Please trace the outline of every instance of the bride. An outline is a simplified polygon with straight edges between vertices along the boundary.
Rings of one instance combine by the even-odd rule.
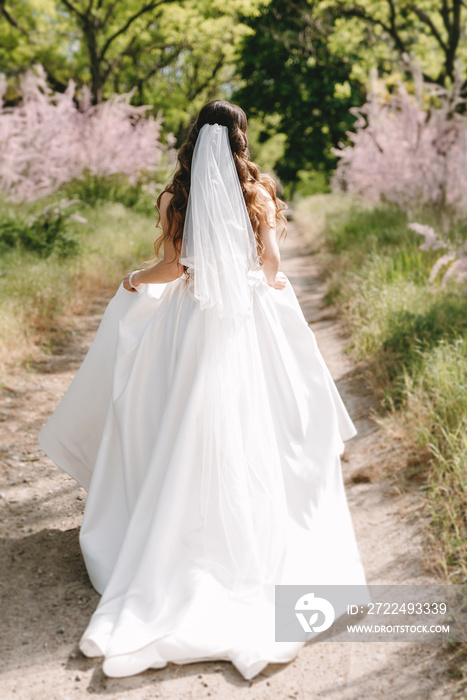
[[[248,157],[246,116],[240,108],[223,100],[204,105],[179,153],[176,174],[158,200],[162,236],[155,242],[156,254],[163,243],[163,258],[153,266],[127,274],[105,313],[93,343],[71,386],[40,434],[40,444],[51,459],[89,491],[79,539],[91,583],[102,597],[79,643],[85,656],[102,656],[104,674],[115,677],[132,675],[150,668],[208,660],[230,660],[246,680],[255,676],[269,663],[286,663],[295,657],[305,642],[277,642],[274,635],[274,591],[277,584],[366,584],[345,495],[339,458],[345,441],[356,433],[287,278],[281,272],[277,236],[285,221],[272,179],[262,176]]]

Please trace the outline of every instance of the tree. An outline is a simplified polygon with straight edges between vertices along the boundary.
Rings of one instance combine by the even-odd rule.
[[[375,79],[365,105],[352,111],[357,117],[354,133],[349,135],[351,143],[336,150],[339,162],[334,178],[335,184],[349,192],[362,194],[369,199],[389,201],[410,213],[426,209],[437,214],[444,232],[448,229],[451,222],[457,219],[466,220],[467,214],[464,183],[467,178],[467,116],[460,107],[465,106],[467,99],[461,95],[461,82],[459,78],[450,89],[424,83],[421,73],[414,70],[415,95],[409,94],[402,83],[389,100]]]
[[[315,22],[313,14],[317,6],[304,0],[275,0],[248,23],[254,32],[244,40],[239,63],[239,75],[244,84],[235,94],[235,99],[252,115],[264,120],[269,115],[275,115],[273,131],[266,126],[262,137],[265,141],[273,132],[286,134],[286,143],[283,158],[276,165],[276,173],[286,182],[294,181],[299,170],[308,169],[327,171],[332,169],[336,161],[332,151],[354,121],[348,108],[361,103],[363,96],[361,85],[350,80],[352,55],[345,59],[332,53],[328,47],[334,18],[329,14],[325,24]]]
[[[70,0],[61,0],[61,2],[75,20],[82,33],[82,39],[87,55],[91,78],[91,92],[96,103],[102,100],[104,85],[115,70],[124,56],[128,53],[135,39],[136,33],[142,22],[146,21],[149,27],[159,19],[161,10],[164,5],[176,2],[176,0],[139,0],[138,2],[125,0]]]
[[[125,92],[137,87],[134,100],[142,104],[153,103],[164,112],[165,128],[182,138],[191,119],[205,101],[223,95],[233,75],[233,65],[236,46],[249,29],[239,18],[256,13],[260,0],[233,0],[227,5],[219,0],[70,0],[9,0],[6,15],[0,16],[0,39],[9,48],[0,52],[0,70],[9,80],[9,96],[12,103],[20,97],[17,91],[20,75],[35,62],[43,64],[53,89],[64,91],[70,78],[79,84],[91,84],[94,104],[115,92]]]
[[[161,160],[164,151],[160,143],[161,119],[145,116],[149,108],[130,106],[129,95],[114,95],[107,101],[92,106],[89,91],[83,90],[77,101],[74,84],[71,80],[65,92],[54,93],[47,85],[45,71],[37,68],[21,77],[22,103],[14,107],[1,107],[2,84],[0,87],[0,150],[2,157],[0,164],[0,191],[9,198],[15,200],[33,200],[52,192],[65,182],[81,177],[85,171],[94,175],[125,174],[131,179],[137,179],[141,173],[154,173]]]
[[[350,46],[354,47],[355,41],[364,37],[364,46],[373,48],[378,45],[385,44],[399,55],[411,54],[421,66],[425,80],[443,85],[448,81],[453,83],[455,76],[456,59],[466,58],[467,48],[466,37],[463,31],[467,17],[467,6],[464,0],[375,0],[324,0],[318,4],[317,18],[330,11],[340,18],[335,30],[343,35],[340,39],[336,36],[336,45],[340,44],[343,49]]]
[[[236,47],[249,30],[239,17],[239,10],[253,12],[256,3],[247,3],[242,0],[236,0],[223,8],[218,0],[209,0],[170,5],[164,8],[158,27],[159,35],[155,41],[155,30],[141,32],[132,45],[130,52],[123,58],[113,88],[120,92],[128,89],[135,84],[138,88],[138,98],[142,103],[155,102],[164,112],[165,123],[175,134],[179,144],[184,138],[189,124],[204,103],[210,100],[227,95],[234,71]]]
[[[43,65],[49,77],[49,82],[54,89],[65,91],[73,66],[74,55],[69,46],[73,40],[73,23],[64,13],[59,11],[57,3],[52,0],[13,0],[0,0],[0,73],[8,79],[9,83],[6,97],[8,101],[14,102],[20,98],[18,90],[20,76],[26,72],[32,65],[39,64]]]

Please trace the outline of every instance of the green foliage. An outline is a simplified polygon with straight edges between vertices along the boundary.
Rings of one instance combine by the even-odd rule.
[[[28,224],[24,220],[5,216],[0,221],[0,254],[3,254],[7,252],[18,245],[19,240],[21,236],[25,235],[29,228]]]
[[[42,64],[51,79],[52,87],[58,90],[65,88],[69,78],[73,76],[75,53],[71,47],[74,29],[69,17],[60,9],[60,4],[52,0],[10,0],[6,3],[2,3],[2,9],[5,4],[6,13],[0,13],[0,73],[6,77],[8,82],[5,98],[14,102],[19,98],[16,78],[34,64]]]
[[[279,177],[289,184],[295,182],[298,172],[313,170],[321,174],[321,178],[334,167],[336,161],[331,149],[336,146],[353,123],[349,108],[360,103],[363,96],[361,85],[350,79],[352,56],[337,56],[329,50],[330,29],[309,24],[310,6],[306,0],[300,0],[292,5],[286,0],[272,0],[259,15],[248,20],[252,32],[244,41],[238,65],[242,86],[233,96],[251,116],[265,120],[264,130],[269,138],[278,133],[286,136],[284,153],[279,155],[274,167]],[[268,117],[274,117],[274,123],[267,122]],[[343,84],[347,88],[338,90]]]
[[[184,140],[189,125],[203,104],[214,98],[233,98],[263,124],[252,138],[252,151],[263,169],[276,172],[288,187],[287,196],[325,191],[335,160],[332,150],[354,124],[348,108],[363,103],[370,69],[376,67],[390,91],[398,81],[407,77],[399,59],[405,53],[415,57],[426,76],[443,84],[451,82],[456,59],[467,60],[467,34],[461,31],[466,19],[466,8],[456,0],[446,0],[442,7],[434,1],[389,3],[376,0],[233,0],[227,3],[216,0],[143,0],[99,1],[8,0],[0,17],[0,72],[7,80],[6,100],[10,103],[18,102],[18,76],[34,63],[42,63],[55,90],[63,91],[71,77],[77,84],[90,83],[95,101],[135,88],[134,103],[152,105],[163,112],[165,136],[172,132],[178,145]],[[315,171],[315,178],[303,174]]]
[[[331,216],[328,221],[326,237],[328,244],[333,252],[353,251],[354,256],[358,253],[366,257],[370,249],[376,251],[383,246],[390,246],[399,247],[410,242],[411,248],[417,241],[417,236],[408,229],[406,214],[398,209],[383,206],[362,209],[359,205],[346,210],[343,217],[336,218]]]
[[[346,217],[350,209],[355,203],[355,198],[344,194],[330,193],[332,194],[319,194],[304,198],[298,198],[293,201],[294,220],[300,230],[302,230],[310,243],[312,243],[314,248],[319,247],[323,240],[325,230],[327,230],[328,222],[328,218],[332,215],[334,222],[341,216]]]
[[[397,311],[389,318],[382,348],[383,352],[390,353],[392,365],[401,365],[401,370],[414,366],[420,361],[420,353],[435,347],[442,341],[450,341],[460,337],[467,337],[467,326],[466,299],[457,294],[443,294],[433,298],[429,298],[427,306],[418,312],[414,312],[406,309]]]
[[[415,3],[410,0],[401,0],[396,3],[377,0],[320,0],[312,4],[316,20],[325,22],[330,12],[337,17],[331,42],[333,52],[339,55],[353,53],[357,58],[351,76],[355,79],[366,76],[369,70],[376,65],[380,71],[389,74],[393,72],[395,61],[404,55],[413,57],[421,67],[427,80],[443,84],[452,81],[455,68],[464,70],[467,47],[466,35],[463,30],[467,16],[465,4],[459,0],[446,0],[442,3],[432,0],[422,0]]]
[[[189,126],[203,105],[213,99],[228,99],[231,92],[238,46],[249,30],[245,18],[255,14],[261,0],[237,0],[227,3],[216,0],[185,0],[164,5],[150,30],[143,30],[134,41],[130,52],[123,59],[116,84],[119,90],[137,86],[138,90],[135,96],[139,102],[154,105],[163,112],[165,130],[173,132],[179,146],[186,137]]]
[[[389,93],[399,81],[413,82],[403,61],[410,55],[418,62],[426,80],[446,85],[453,81],[456,59],[467,58],[467,38],[462,28],[467,18],[467,11],[458,0],[449,0],[441,6],[433,0],[426,0],[422,3],[404,2],[382,2],[378,0],[301,0],[291,3],[286,0],[272,0],[258,15],[247,20],[253,32],[244,40],[238,66],[238,74],[242,84],[234,96],[248,112],[258,118],[279,117],[275,129],[269,128],[269,136],[278,132],[287,136],[284,154],[278,154],[275,169],[294,193],[298,171],[313,171],[327,175],[336,163],[331,149],[346,139],[346,133],[354,123],[348,112],[350,107],[362,104],[370,71],[375,68],[386,83]],[[461,64],[456,68],[461,71],[465,71]]]
[[[326,173],[314,170],[299,170],[297,173],[297,178],[293,188],[294,195],[299,198],[319,194],[329,193],[331,190]]]
[[[466,295],[457,290],[445,292],[429,285],[428,280],[436,253],[420,251],[420,238],[408,229],[406,215],[395,208],[381,206],[362,210],[357,205],[339,217],[329,216],[326,236],[327,248],[333,254],[344,258],[346,271],[343,275],[340,265],[331,278],[330,295],[344,309],[354,329],[355,348],[360,355],[371,357],[386,383],[385,396],[398,403],[404,399],[404,377],[420,366],[422,352],[434,347],[442,340],[450,340],[467,335]]]
[[[42,258],[48,258],[52,255],[58,258],[62,259],[78,255],[80,251],[80,244],[74,234],[69,228],[69,212],[58,206],[47,206],[37,215],[26,219],[5,215],[0,221],[0,253],[5,253],[10,249],[18,247],[25,251],[32,252]]]
[[[426,77],[445,85],[451,81],[456,60],[467,65],[467,35],[463,30],[467,10],[459,0],[408,2],[391,3],[374,0],[234,0],[228,3],[217,0],[120,0],[89,1],[85,0],[7,0],[0,16],[0,72],[7,80],[6,100],[10,103],[18,102],[18,76],[34,63],[43,64],[54,90],[64,90],[70,77],[79,84],[90,83],[95,101],[135,88],[134,102],[153,105],[165,115],[165,133],[174,132],[179,146],[191,121],[204,103],[221,96],[238,100],[251,115],[265,121],[256,152],[263,168],[276,171],[289,186],[288,195],[293,195],[298,172],[316,171],[318,180],[311,183],[299,176],[301,195],[326,188],[327,175],[336,163],[331,150],[353,124],[347,108],[363,103],[370,69],[376,67],[390,90],[405,74],[398,63],[403,53],[416,57]]]
[[[465,439],[467,433],[464,429],[467,419],[467,342],[465,337],[459,337],[454,340],[442,340],[430,351],[423,354],[424,371],[419,375],[416,387],[412,384],[409,402],[415,400],[415,395],[420,391],[420,398],[423,398],[425,405],[423,412],[428,412],[443,428],[461,437],[460,433],[463,429]],[[439,437],[444,440],[443,432],[440,428]]]
[[[281,133],[275,133],[279,122],[279,114],[272,117],[266,117],[262,119],[257,119],[251,116],[248,120],[248,142],[252,160],[259,166],[262,171],[272,174],[275,172],[275,164],[283,158],[286,142],[286,135]]]
[[[84,177],[65,184],[60,191],[67,197],[77,199],[86,204],[93,207],[102,202],[117,202],[139,213],[149,216],[154,215],[155,197],[151,195],[142,183],[130,183],[125,175],[118,174],[105,176],[86,173]]]

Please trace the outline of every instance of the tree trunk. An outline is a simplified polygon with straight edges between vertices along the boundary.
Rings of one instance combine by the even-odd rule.
[[[86,17],[86,21],[83,22],[83,32],[86,43],[86,47],[89,58],[91,77],[91,91],[94,105],[102,101],[103,78],[102,75],[102,62],[98,52],[96,29],[91,18],[89,21]]]

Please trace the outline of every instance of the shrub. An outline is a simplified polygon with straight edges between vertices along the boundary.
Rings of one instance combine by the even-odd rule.
[[[396,93],[389,98],[378,92],[376,77],[366,103],[360,108],[351,108],[357,119],[354,133],[348,133],[351,144],[333,150],[340,160],[333,181],[334,187],[354,194],[359,193],[372,200],[390,202],[408,212],[429,208],[433,220],[438,215],[445,231],[450,220],[466,217],[467,211],[464,184],[467,178],[467,116],[465,108],[467,100],[463,93],[463,80],[457,79],[451,90],[424,83],[420,70],[412,66],[415,88],[414,94],[410,94],[404,85],[400,85]]]
[[[130,182],[127,176],[122,174],[104,175],[95,175],[87,171],[82,178],[73,180],[62,186],[61,192],[72,199],[77,199],[90,206],[95,206],[101,201],[117,202],[138,212],[149,216],[154,215],[156,197],[149,192],[140,182]]]
[[[61,259],[76,256],[80,251],[80,244],[73,232],[69,229],[70,218],[75,215],[68,208],[71,203],[64,200],[59,204],[45,206],[39,214],[25,219],[11,215],[6,215],[0,221],[0,251],[6,252],[8,249],[19,248],[25,251],[34,253],[43,258],[47,258],[53,255]]]
[[[31,201],[51,193],[64,183],[81,177],[86,170],[95,175],[126,174],[133,183],[141,177],[151,175],[161,161],[164,151],[159,141],[162,119],[146,116],[149,106],[130,106],[131,94],[115,95],[105,102],[92,106],[89,91],[85,86],[77,99],[74,82],[70,81],[64,93],[55,93],[48,87],[44,70],[40,66],[24,75],[21,82],[22,103],[14,107],[1,107],[0,112],[0,148],[2,155],[0,166],[0,189],[9,199],[17,201]],[[4,85],[0,85],[0,97],[4,91]]]

